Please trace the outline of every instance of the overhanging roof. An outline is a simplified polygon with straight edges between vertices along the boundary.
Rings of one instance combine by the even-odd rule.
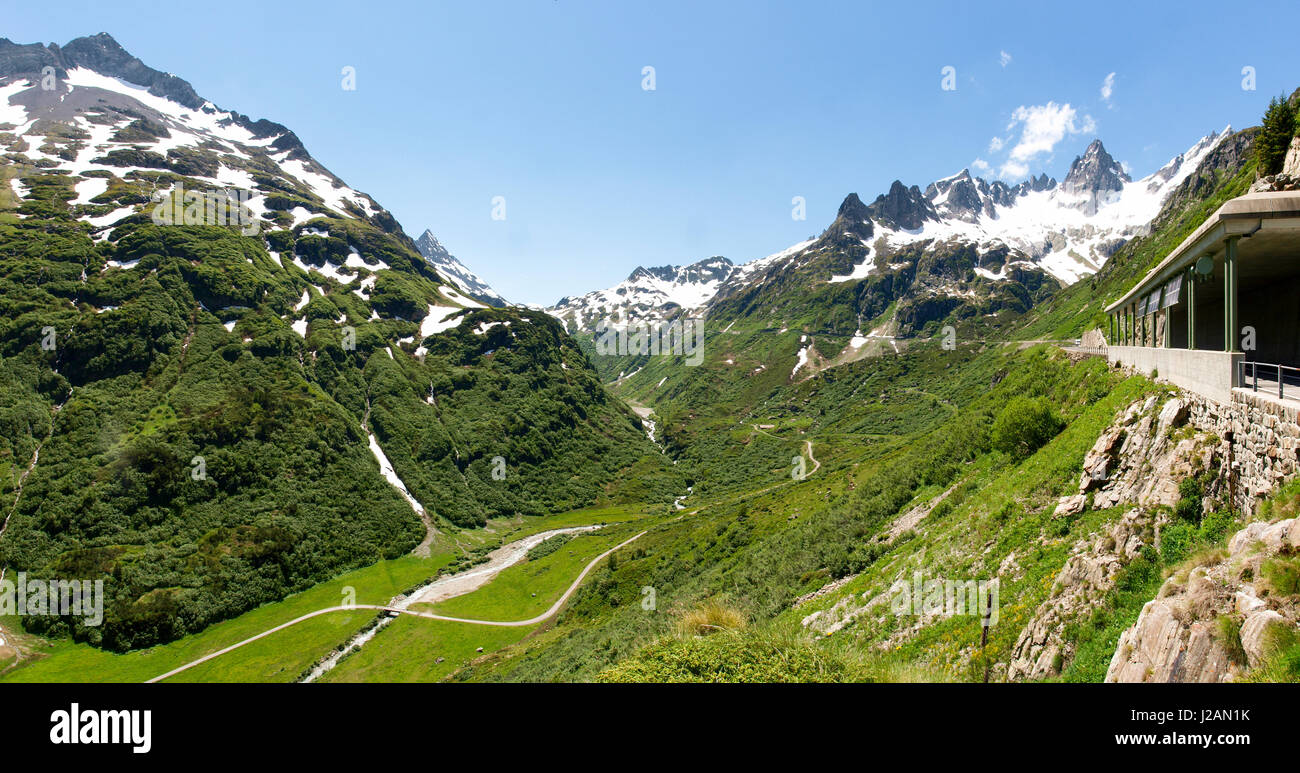
[[[1283,242],[1292,254],[1300,251],[1300,191],[1251,193],[1227,201],[1121,298],[1106,307],[1105,311],[1110,312],[1157,288],[1204,254],[1214,252],[1228,236],[1251,236],[1247,242],[1243,242],[1239,250],[1239,259],[1257,259],[1274,253]],[[1283,236],[1283,232],[1295,232],[1295,239],[1259,239],[1260,250],[1246,249],[1246,244],[1260,231],[1269,231],[1268,236]]]

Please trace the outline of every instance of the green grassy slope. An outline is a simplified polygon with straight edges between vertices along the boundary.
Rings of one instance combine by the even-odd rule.
[[[351,570],[408,553],[426,534],[420,518],[380,473],[365,431],[372,431],[404,482],[442,528],[481,526],[491,518],[561,512],[588,505],[650,500],[666,504],[684,488],[680,476],[645,437],[638,418],[605,392],[586,357],[553,319],[521,309],[470,309],[462,326],[422,339],[419,325],[432,303],[448,311],[457,303],[392,222],[323,214],[295,227],[246,237],[233,226],[158,226],[142,211],[118,225],[107,239],[91,239],[91,226],[75,218],[146,201],[153,187],[181,181],[198,191],[206,184],[173,171],[126,172],[90,205],[71,203],[77,178],[20,164],[13,156],[0,163],[7,177],[19,177],[30,192],[0,223],[0,493],[12,495],[39,448],[39,457],[0,539],[0,567],[34,576],[105,580],[105,624],[90,628],[73,618],[28,617],[29,629],[121,651],[169,641]],[[328,212],[311,193],[300,189],[267,200],[278,223],[292,206]],[[341,264],[354,247],[367,263],[343,283],[322,268],[328,259]]]

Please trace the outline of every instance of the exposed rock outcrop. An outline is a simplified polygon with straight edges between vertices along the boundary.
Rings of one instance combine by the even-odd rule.
[[[1120,164],[1112,158],[1099,139],[1093,141],[1082,156],[1075,158],[1060,187],[1063,192],[1081,197],[1078,206],[1090,215],[1095,213],[1101,205],[1116,198],[1118,194],[1131,179]]]
[[[1041,679],[1058,674],[1063,666],[1073,655],[1073,644],[1064,640],[1063,633],[1068,622],[1091,612],[1112,588],[1120,571],[1148,545],[1155,541],[1157,530],[1169,519],[1166,513],[1153,514],[1133,508],[1122,519],[1088,541],[1078,543],[1056,579],[1050,598],[1041,605],[1018,639],[1006,674],[1011,681]]]
[[[1188,424],[1189,408],[1186,398],[1174,398],[1160,404],[1158,397],[1151,396],[1128,407],[1118,420],[1103,432],[1085,458],[1078,493],[1062,499],[1057,509],[1058,515],[1081,511],[1087,495],[1092,494],[1092,509],[1104,509],[1126,504],[1147,507],[1162,505],[1173,506],[1179,500],[1178,482],[1195,471],[1215,467],[1220,451],[1213,436],[1192,428],[1176,432]]]
[[[1293,137],[1286,153],[1281,171],[1276,174],[1261,177],[1253,183],[1250,190],[1254,192],[1285,191],[1300,190],[1300,136]]]
[[[1263,499],[1276,491],[1281,482],[1300,474],[1300,419],[1295,408],[1279,405],[1262,397],[1238,392],[1231,403],[1222,403],[1186,392],[1161,404],[1155,395],[1130,406],[1116,423],[1105,431],[1085,458],[1078,494],[1061,499],[1057,512],[1064,515],[1082,511],[1091,492],[1093,510],[1128,504],[1143,506],[1174,505],[1178,500],[1177,482],[1196,469],[1214,473],[1206,496],[1216,506],[1231,506],[1249,516]]]
[[[891,227],[907,230],[920,229],[926,220],[939,220],[931,205],[917,186],[906,187],[901,181],[895,180],[886,194],[882,194],[866,209],[870,217]]]
[[[1073,644],[1064,639],[1065,625],[1091,612],[1113,587],[1120,571],[1148,545],[1159,547],[1159,531],[1169,520],[1168,510],[1179,501],[1179,481],[1215,464],[1217,450],[1213,437],[1187,426],[1189,413],[1186,401],[1178,397],[1161,402],[1157,395],[1132,403],[1101,435],[1085,457],[1077,493],[1060,498],[1054,516],[1071,517],[1088,508],[1105,509],[1127,505],[1134,508],[1091,539],[1078,542],[1057,577],[1049,598],[1041,604],[1018,638],[1006,673],[1011,681],[1040,679],[1056,675],[1074,654]]]
[[[1276,556],[1294,554],[1300,547],[1300,519],[1287,519],[1270,523],[1254,522],[1231,537],[1227,550],[1168,578],[1156,598],[1145,605],[1135,625],[1122,634],[1107,673],[1106,682],[1230,682],[1249,668],[1260,667],[1269,655],[1270,626],[1295,626],[1300,618],[1300,597],[1281,595],[1259,586],[1265,563]]]

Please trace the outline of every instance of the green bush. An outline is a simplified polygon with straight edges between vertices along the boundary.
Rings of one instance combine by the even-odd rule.
[[[1018,397],[1011,400],[994,421],[992,432],[993,447],[1016,457],[1027,457],[1044,445],[1062,430],[1063,422],[1044,397],[1034,398]]]
[[[1234,520],[1232,513],[1227,511],[1211,512],[1203,518],[1200,526],[1201,538],[1208,543],[1220,543],[1226,535]]]
[[[716,682],[770,683],[777,682],[857,682],[876,681],[876,675],[865,665],[841,654],[824,650],[807,641],[770,634],[751,634],[733,631],[725,631],[704,638],[664,639],[597,675],[597,681],[606,683],[645,682],[663,683]]]
[[[1276,557],[1265,562],[1260,569],[1270,596],[1291,596],[1300,595],[1300,558],[1290,558]]]
[[[1264,639],[1266,657],[1265,663],[1248,674],[1243,681],[1249,682],[1282,683],[1300,683],[1300,635],[1290,626],[1274,622],[1265,629]]]
[[[1163,528],[1161,535],[1161,560],[1167,565],[1172,565],[1180,562],[1186,558],[1197,539],[1197,528],[1184,521],[1177,521]]]
[[[1196,523],[1200,521],[1202,514],[1203,485],[1197,477],[1188,477],[1179,482],[1180,499],[1176,504],[1174,509],[1175,515],[1179,520],[1184,520]]]
[[[1219,640],[1233,662],[1243,664],[1247,662],[1246,654],[1240,637],[1241,621],[1230,615],[1220,615],[1217,619],[1217,631]]]
[[[536,545],[527,552],[527,561],[537,560],[555,552],[566,544],[573,538],[573,534],[569,533],[562,533],[553,536]]]

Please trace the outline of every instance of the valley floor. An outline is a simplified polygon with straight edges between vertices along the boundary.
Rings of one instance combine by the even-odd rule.
[[[22,661],[6,663],[0,681],[429,682],[444,681],[1104,681],[1124,641],[1140,640],[1149,603],[1166,592],[1178,595],[1203,566],[1214,566],[1233,534],[1294,515],[1300,494],[1286,487],[1252,514],[1222,513],[1213,468],[1217,438],[1186,423],[1176,390],[1095,359],[1074,360],[1053,346],[997,348],[966,352],[962,379],[935,381],[946,354],[913,352],[904,363],[854,363],[842,381],[820,376],[751,411],[696,419],[700,439],[679,462],[699,472],[682,504],[595,508],[547,517],[493,521],[486,529],[442,531],[428,557],[406,556],[354,571],[169,644],[122,654],[17,633],[13,620],[0,620]],[[1215,677],[1295,679],[1285,636],[1274,643],[1227,608],[1206,617],[1226,665]],[[986,632],[979,614],[895,606],[900,584],[997,581],[996,613]],[[1249,571],[1272,578],[1249,585],[1251,597],[1290,616],[1300,605],[1289,552],[1238,546],[1233,555],[1255,555]],[[1026,393],[1052,407],[1061,424],[1030,450],[1000,450],[1000,413]],[[1081,471],[1096,467],[1104,438],[1124,436],[1129,444],[1099,489]],[[1237,582],[1243,568],[1229,561],[1212,572],[1220,582]],[[668,417],[642,405],[642,414],[678,440]],[[845,387],[875,399],[845,401]]]

